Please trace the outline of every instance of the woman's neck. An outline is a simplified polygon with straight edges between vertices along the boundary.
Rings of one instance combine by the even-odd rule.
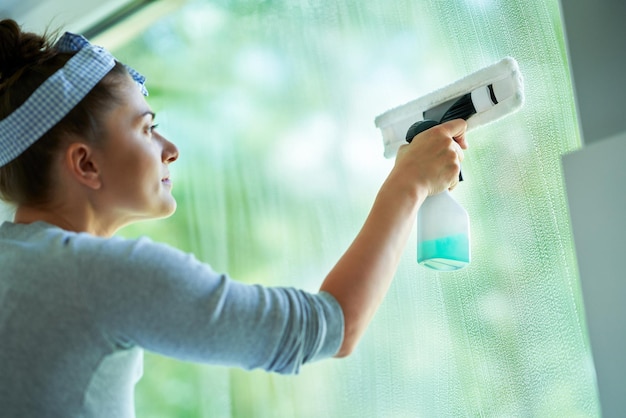
[[[28,224],[39,221],[42,221],[66,230],[76,232],[86,232],[97,236],[110,237],[116,232],[117,228],[106,227],[97,221],[96,217],[90,215],[89,211],[78,211],[58,207],[54,208],[23,205],[19,205],[15,213],[14,220],[15,223]]]

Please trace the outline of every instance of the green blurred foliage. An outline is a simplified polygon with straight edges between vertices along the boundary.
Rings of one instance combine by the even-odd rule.
[[[464,172],[467,180],[453,193],[471,214],[473,264],[458,273],[436,274],[415,265],[415,239],[410,242],[394,285],[356,353],[348,359],[308,366],[296,377],[189,364],[146,353],[145,376],[137,388],[137,412],[140,417],[329,417],[499,416],[570,417],[599,415],[560,167],[560,155],[580,146],[557,1],[492,0],[440,1],[350,1],[200,0],[190,2],[114,53],[148,77],[149,101],[157,113],[162,132],[178,145],[181,157],[172,167],[178,210],[170,219],[141,223],[122,231],[125,236],[147,235],[187,251],[242,282],[296,286],[313,291],[356,234],[392,162],[382,159],[382,145],[372,120],[377,114],[456,80],[509,54],[518,59],[526,81],[526,104],[523,111],[469,135]]]

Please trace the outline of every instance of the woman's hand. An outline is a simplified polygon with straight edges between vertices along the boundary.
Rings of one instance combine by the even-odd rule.
[[[466,122],[460,118],[433,127],[415,136],[410,144],[403,145],[399,148],[394,169],[400,172],[407,181],[418,189],[425,189],[428,195],[433,195],[448,189],[452,189],[457,185],[460,165],[464,157],[463,150],[468,148],[465,138]]]

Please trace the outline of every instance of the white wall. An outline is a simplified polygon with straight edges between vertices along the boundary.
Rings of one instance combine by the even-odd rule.
[[[579,114],[584,142],[587,144],[611,137],[624,131],[624,121],[626,114],[624,107],[624,97],[626,97],[626,78],[624,74],[626,63],[626,27],[623,22],[626,15],[626,1],[620,0],[562,0],[561,5],[566,31],[570,64],[575,85]]]
[[[626,154],[626,111],[624,105],[626,86],[623,73],[626,63],[626,25],[622,22],[626,12],[626,2],[619,0],[602,0],[598,1],[564,0],[561,5],[566,29],[570,64],[573,76],[579,119],[584,146],[581,150],[564,157],[563,164],[571,218],[590,339],[598,381],[603,417],[623,417],[626,410],[626,320],[626,240],[626,174],[624,158]]]
[[[626,262],[626,222],[624,216],[626,212],[626,170],[619,168],[624,166],[623,158],[626,154],[626,131],[612,138],[599,141],[563,158],[569,204],[587,319],[598,381],[602,409],[604,417],[623,417],[626,410],[626,386],[623,381],[626,374]]]

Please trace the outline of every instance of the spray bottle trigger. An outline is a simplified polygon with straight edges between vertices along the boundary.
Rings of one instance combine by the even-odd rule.
[[[419,121],[410,126],[408,130],[405,138],[408,143],[411,143],[414,137],[422,132],[435,126],[440,123],[433,120],[427,119],[425,120]],[[461,171],[459,173],[459,181],[463,181],[463,177]]]

